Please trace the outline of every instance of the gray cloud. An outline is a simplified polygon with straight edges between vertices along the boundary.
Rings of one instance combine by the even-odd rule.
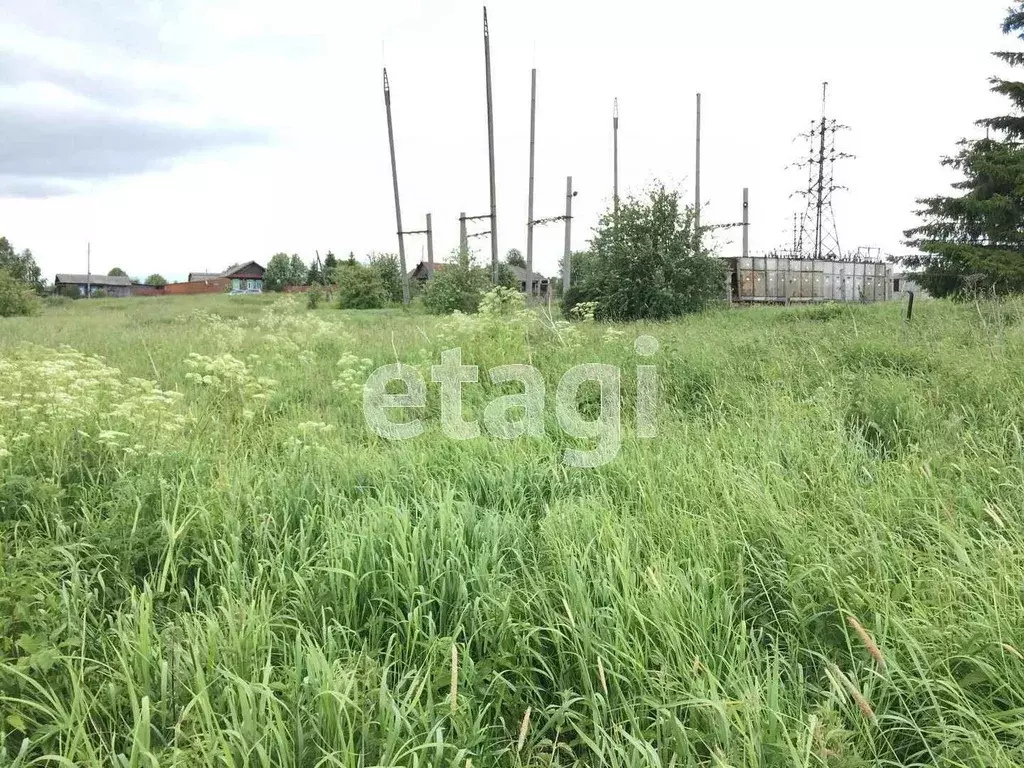
[[[176,101],[181,100],[181,94],[166,87],[147,85],[143,87],[136,83],[119,77],[101,77],[74,70],[54,66],[40,59],[21,53],[0,49],[0,82],[10,86],[32,83],[50,83],[104,105],[115,107],[132,106],[155,98]]]
[[[261,143],[267,139],[264,133],[235,127],[211,128],[186,127],[148,121],[110,113],[15,108],[0,112],[0,134],[5,138],[0,144],[0,192],[6,196],[43,197],[75,191],[68,181],[106,178],[141,173],[165,168],[182,155],[232,146]]]
[[[161,58],[161,52],[169,53],[170,43],[163,31],[177,19],[183,5],[179,0],[118,0],[114,3],[107,0],[31,0],[0,0],[0,10],[7,21],[17,23],[38,34],[70,41],[89,46],[101,46],[148,58]]]
[[[16,101],[5,105],[0,116],[0,196],[42,198],[74,192],[83,182],[165,169],[182,156],[231,146],[264,143],[270,139],[266,132],[239,126],[191,127],[133,116],[134,108],[174,103],[177,108],[188,103],[186,91],[131,79],[130,74],[99,74],[63,66],[30,51],[0,49],[0,83],[8,87],[46,82],[91,101],[91,108],[50,108]],[[84,46],[97,61],[119,60],[125,73],[132,72],[131,61],[173,65],[181,50],[167,42],[173,35],[183,0],[156,2],[149,0],[77,0],[71,4],[60,0],[0,0],[4,19],[45,38]]]

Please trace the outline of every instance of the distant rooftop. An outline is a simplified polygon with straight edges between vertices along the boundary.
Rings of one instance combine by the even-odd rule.
[[[114,276],[81,274],[59,273],[56,276],[55,282],[67,284],[88,284],[98,286],[110,286],[129,287],[133,284],[131,278],[126,276]]]

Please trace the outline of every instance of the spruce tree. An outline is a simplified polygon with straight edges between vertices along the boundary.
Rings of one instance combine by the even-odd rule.
[[[921,251],[921,255],[903,258],[903,264],[922,269],[915,279],[934,296],[963,296],[968,289],[1004,294],[1024,291],[1024,145],[1024,82],[992,77],[991,91],[1006,96],[1012,102],[1011,114],[978,120],[976,125],[986,129],[986,139],[962,140],[957,155],[943,159],[943,164],[963,172],[964,180],[952,185],[963,192],[960,196],[939,196],[918,200],[922,224],[906,232],[906,244]],[[1024,2],[1017,2],[1004,21],[1003,32],[1024,40]],[[995,52],[996,57],[1013,67],[1024,66],[1024,52]]]

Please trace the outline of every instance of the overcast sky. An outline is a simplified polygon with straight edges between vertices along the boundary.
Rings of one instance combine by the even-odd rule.
[[[459,211],[481,215],[489,210],[481,4],[451,0],[364,3],[308,0],[0,0],[0,233],[34,252],[48,280],[58,271],[85,271],[86,242],[91,241],[94,273],[119,266],[134,275],[182,276],[284,251],[302,255],[397,250],[381,73],[386,63],[391,81],[402,205],[406,229],[421,229],[425,212],[433,212],[437,259],[457,245]],[[493,0],[488,5],[493,60],[500,252],[525,247],[530,67],[538,67],[537,217],[562,214],[566,174],[578,188],[572,246],[582,249],[612,193],[611,109],[614,96],[620,103],[620,183],[625,195],[658,178],[693,197],[694,93],[703,92],[703,193],[706,223],[738,221],[742,186],[751,188],[751,249],[768,250],[791,242],[792,214],[803,205],[789,194],[806,182],[806,174],[788,167],[805,153],[794,137],[820,114],[821,81],[831,82],[831,114],[853,129],[840,136],[840,148],[857,156],[838,167],[836,209],[841,247],[874,246],[899,254],[902,231],[913,224],[914,198],[946,190],[954,177],[938,163],[961,136],[978,136],[973,120],[1005,110],[1005,101],[987,92],[987,77],[1008,72],[988,52],[1022,45],[999,32],[1007,0],[859,0],[783,0],[580,2]],[[537,233],[537,269],[552,274],[562,249],[562,229],[556,225]],[[723,254],[738,251],[738,230],[717,237]],[[407,242],[410,267],[421,257],[421,238]],[[486,239],[473,245],[489,255]]]

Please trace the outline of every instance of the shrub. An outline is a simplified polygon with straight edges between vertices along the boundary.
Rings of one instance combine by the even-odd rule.
[[[387,291],[381,282],[380,275],[376,270],[356,262],[349,262],[341,265],[336,269],[339,309],[373,309],[382,308],[388,304],[388,298]]]
[[[76,299],[81,298],[82,294],[77,284],[61,284],[56,286],[56,294],[69,299]]]
[[[92,298],[107,298],[108,296],[107,292],[101,288],[93,291]]]
[[[308,309],[312,310],[316,309],[324,297],[323,291],[319,285],[312,285],[307,292],[307,305]]]
[[[483,295],[479,305],[479,312],[484,315],[503,316],[513,315],[525,308],[526,300],[525,295],[517,290],[502,286],[498,286]]]
[[[591,249],[592,257],[583,260],[583,277],[575,294],[570,290],[562,307],[566,315],[580,301],[597,301],[599,319],[625,321],[644,319],[662,320],[687,313],[701,311],[723,297],[724,266],[704,249],[696,251],[694,247],[694,219],[692,209],[680,209],[679,194],[657,184],[648,193],[646,199],[630,198],[621,204],[617,218],[611,211],[601,218]]]
[[[34,314],[38,309],[38,304],[30,287],[24,283],[16,280],[6,269],[0,269],[0,317],[8,317]]]
[[[469,314],[477,312],[484,292],[492,286],[487,270],[475,264],[469,253],[458,253],[454,262],[446,265],[444,269],[436,271],[433,277],[427,284],[423,293],[423,303],[428,312],[435,314],[448,314],[458,311]]]
[[[375,253],[370,255],[370,267],[377,275],[388,301],[396,303],[403,301],[403,283],[401,270],[398,257],[394,254],[379,254]]]

